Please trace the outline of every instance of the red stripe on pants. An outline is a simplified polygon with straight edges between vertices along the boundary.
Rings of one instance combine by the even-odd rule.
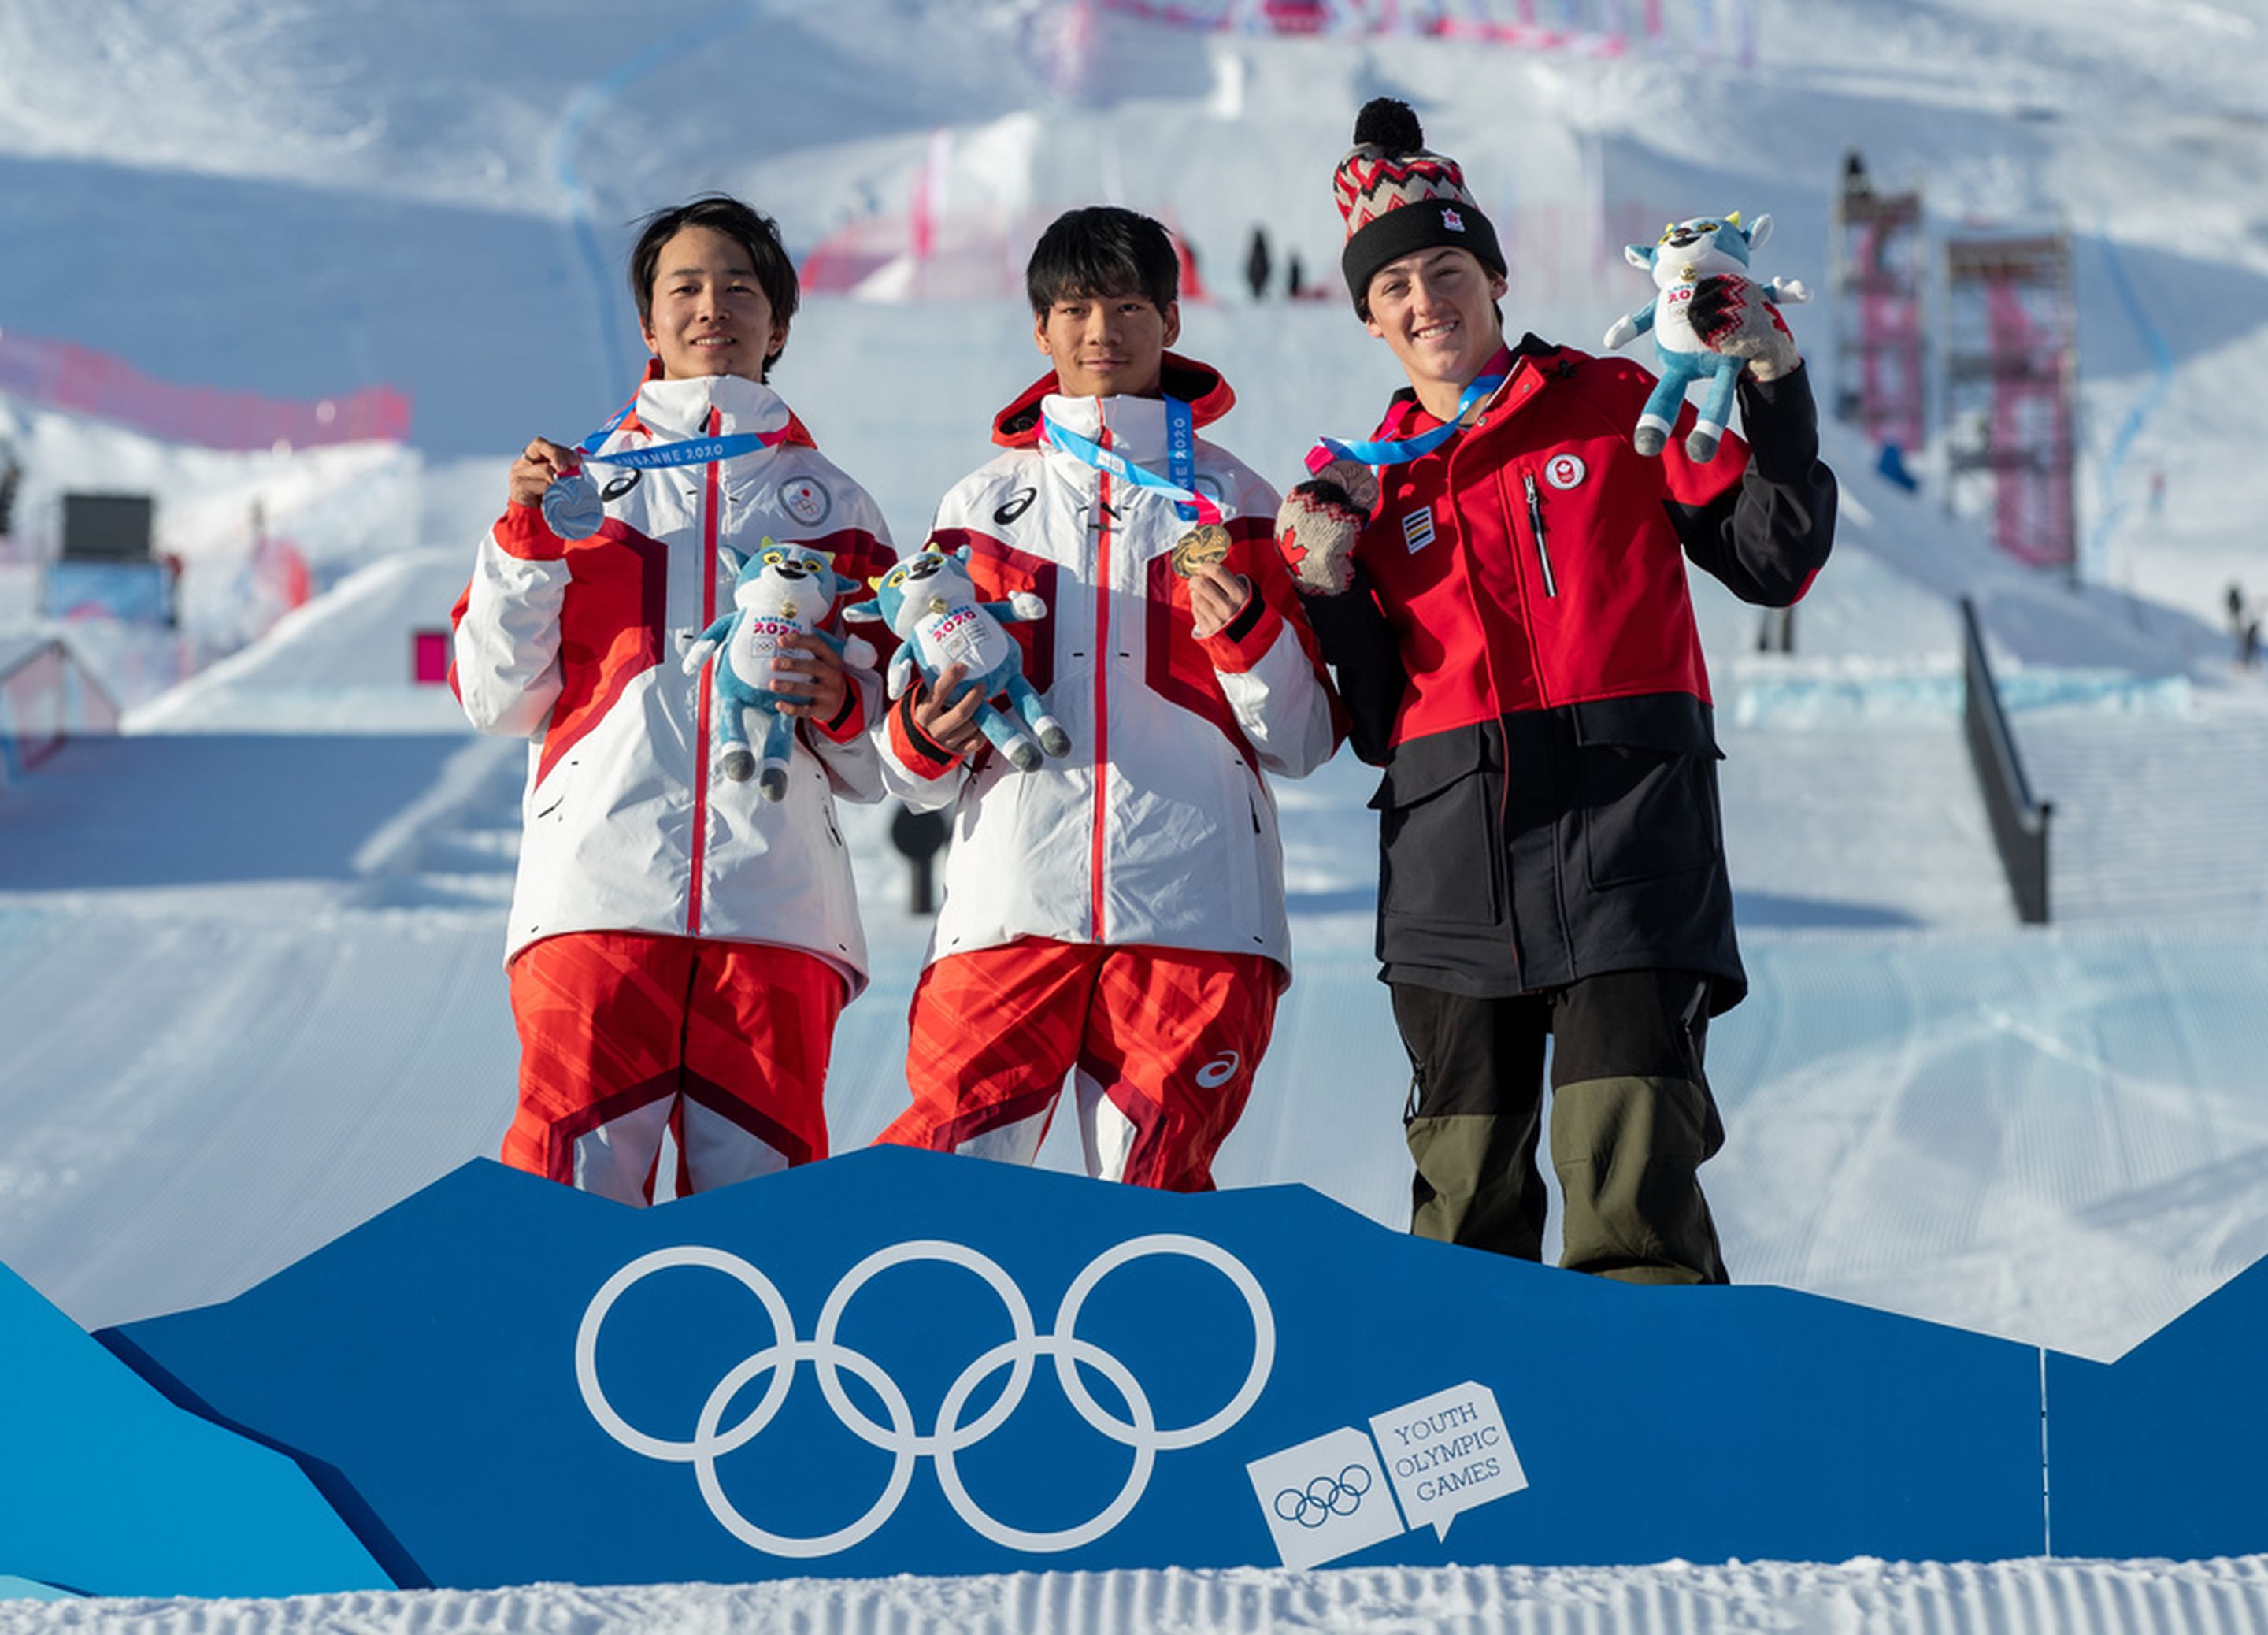
[[[1033,1117],[1049,1118],[1073,1067],[1132,1128],[1124,1152],[1097,1152],[1098,1109],[1081,1106],[1091,1173],[1168,1190],[1210,1190],[1211,1160],[1241,1114],[1271,1032],[1280,974],[1265,957],[1144,946],[1111,947],[1027,938],[1002,946],[945,956],[923,972],[910,1010],[908,1076],[914,1101],[879,1140],[948,1152]]]
[[[627,1202],[650,1201],[662,1124],[681,1128],[687,1104],[719,1116],[738,1135],[703,1140],[696,1153],[681,1138],[680,1191],[700,1190],[828,1153],[822,1093],[835,1025],[845,996],[843,977],[831,965],[806,952],[770,946],[615,932],[567,933],[533,943],[512,960],[509,972],[512,1008],[522,1046],[519,1107],[502,1148],[504,1163],[572,1185],[578,1140],[602,1131],[635,1146],[614,1152],[607,1177],[591,1187]],[[652,1114],[617,1128],[617,1123],[644,1108]]]

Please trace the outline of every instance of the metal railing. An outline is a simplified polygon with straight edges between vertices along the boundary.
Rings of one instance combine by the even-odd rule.
[[[2045,924],[2049,920],[2048,832],[2052,804],[2036,800],[2029,789],[1986,654],[1974,604],[1966,595],[1960,601],[1964,627],[1964,730],[1996,843],[2022,923]]]

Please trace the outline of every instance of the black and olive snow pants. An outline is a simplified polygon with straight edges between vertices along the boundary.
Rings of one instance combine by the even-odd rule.
[[[1404,1130],[1416,1166],[1411,1230],[1417,1234],[1533,1260],[1540,1259],[1548,1200],[1537,1165],[1547,1035],[1551,1039],[1550,1149],[1565,1200],[1562,1265],[1632,1283],[1722,1283],[1729,1281],[1697,1168],[1722,1145],[1725,1132],[1702,1068],[1711,978],[1688,970],[1638,970],[1604,974],[1543,992],[1482,999],[1402,983],[1391,984],[1394,1012],[1414,1070]]]

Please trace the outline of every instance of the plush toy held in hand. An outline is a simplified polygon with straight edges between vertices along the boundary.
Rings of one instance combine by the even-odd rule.
[[[1759,284],[1749,275],[1751,252],[1770,239],[1772,217],[1764,214],[1745,228],[1735,212],[1723,218],[1698,217],[1668,225],[1655,246],[1628,245],[1624,254],[1632,266],[1650,270],[1659,293],[1654,301],[1616,320],[1605,335],[1603,345],[1615,349],[1650,328],[1654,335],[1661,378],[1645,405],[1632,441],[1640,454],[1659,455],[1675,425],[1687,385],[1702,379],[1710,383],[1685,452],[1697,463],[1713,460],[1729,420],[1740,374],[1744,365],[1760,380],[1771,381],[1792,371],[1800,360],[1792,336],[1777,309],[1779,304],[1808,301],[1809,290],[1798,280],[1778,278]]]
[[[762,721],[760,794],[775,802],[784,798],[792,747],[792,721],[778,710],[785,699],[770,687],[773,659],[783,652],[782,639],[792,635],[814,635],[851,665],[870,668],[877,656],[872,644],[859,637],[841,638],[817,628],[838,596],[857,583],[835,572],[830,554],[799,545],[780,546],[767,536],[755,556],[746,558],[728,546],[720,546],[737,572],[733,609],[696,637],[681,663],[687,674],[696,674],[713,652],[714,737],[720,771],[733,782],[745,782],[758,770],[759,756],[752,751],[750,723]]]
[[[932,686],[944,668],[958,663],[987,702],[979,705],[975,720],[985,737],[1019,771],[1032,772],[1042,765],[1042,753],[1061,757],[1070,750],[1070,737],[1022,673],[1022,651],[1000,622],[1037,620],[1046,614],[1046,603],[1030,592],[1018,592],[1005,600],[981,602],[967,568],[969,547],[950,554],[933,540],[872,583],[876,598],[845,608],[846,619],[885,622],[903,642],[889,669],[889,691],[893,699],[903,695],[916,667]],[[1005,693],[1020,720],[1008,718],[989,702]]]

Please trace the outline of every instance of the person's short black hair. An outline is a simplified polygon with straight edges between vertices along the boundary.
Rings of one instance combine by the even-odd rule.
[[[701,195],[684,203],[656,211],[645,218],[630,261],[629,275],[642,329],[651,328],[654,284],[661,251],[677,233],[688,227],[704,227],[718,232],[736,242],[749,254],[756,277],[770,306],[774,322],[784,329],[799,308],[800,285],[774,220],[732,195],[718,193]],[[784,350],[785,336],[764,360],[764,375]]]
[[[1061,299],[1139,294],[1162,312],[1178,298],[1180,258],[1172,237],[1161,224],[1136,211],[1116,206],[1094,206],[1066,211],[1048,226],[1032,252],[1027,269],[1027,294],[1035,315],[1043,319]]]

